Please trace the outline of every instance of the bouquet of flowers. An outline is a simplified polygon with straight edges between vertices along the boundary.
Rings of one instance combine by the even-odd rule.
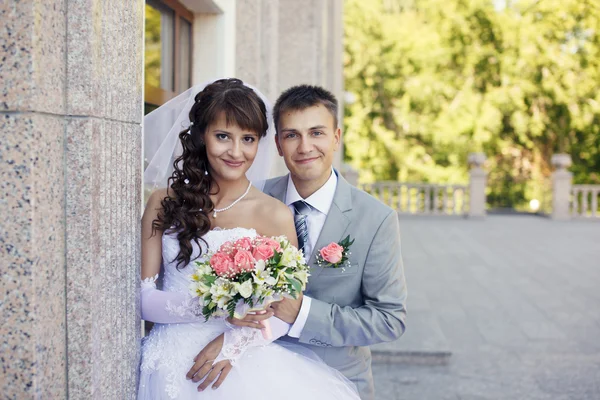
[[[199,299],[205,319],[214,316],[225,316],[242,318],[249,312],[263,308],[271,302],[281,300],[283,295],[295,298],[305,289],[309,274],[309,269],[300,250],[295,247],[283,236],[270,238],[258,236],[254,238],[244,237],[234,242],[226,242],[215,252],[209,254],[205,261],[195,261],[196,269],[191,276],[190,292]]]

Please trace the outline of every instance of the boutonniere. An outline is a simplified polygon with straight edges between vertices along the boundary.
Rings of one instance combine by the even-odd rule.
[[[331,268],[343,268],[350,265],[348,257],[351,253],[349,252],[350,246],[354,243],[354,239],[351,240],[349,235],[337,244],[333,242],[317,251],[317,264],[322,267]]]

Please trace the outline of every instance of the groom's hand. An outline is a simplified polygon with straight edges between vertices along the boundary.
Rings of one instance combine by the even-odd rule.
[[[271,307],[274,312],[275,317],[289,324],[294,324],[297,318],[300,311],[303,299],[303,295],[301,292],[297,299],[285,298],[281,301],[271,304]]]
[[[223,360],[213,365],[213,361],[218,357],[223,345],[224,335],[221,334],[204,348],[194,359],[194,364],[185,377],[196,383],[203,379],[206,375],[206,379],[198,386],[198,391],[202,391],[208,387],[213,381],[217,380],[212,387],[213,389],[217,389],[226,378],[232,367],[229,360]]]

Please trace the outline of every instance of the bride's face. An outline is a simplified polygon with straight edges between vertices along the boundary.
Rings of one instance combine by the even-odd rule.
[[[238,180],[245,176],[246,171],[250,168],[256,156],[258,149],[259,135],[254,132],[244,130],[235,124],[228,125],[224,113],[221,113],[217,119],[207,127],[204,137],[210,169],[209,173],[213,174],[213,177],[225,180]]]

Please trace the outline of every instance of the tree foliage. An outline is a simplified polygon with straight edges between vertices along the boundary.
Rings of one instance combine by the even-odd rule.
[[[393,180],[444,183],[466,182],[468,178],[467,154],[482,150],[488,156],[489,188],[488,198],[492,205],[517,206],[532,198],[540,198],[552,171],[550,160],[553,154],[563,152],[572,154],[575,182],[600,183],[600,4],[594,0],[347,0],[345,4],[345,88],[356,100],[345,107],[345,157],[349,163],[360,170],[362,181]]]

